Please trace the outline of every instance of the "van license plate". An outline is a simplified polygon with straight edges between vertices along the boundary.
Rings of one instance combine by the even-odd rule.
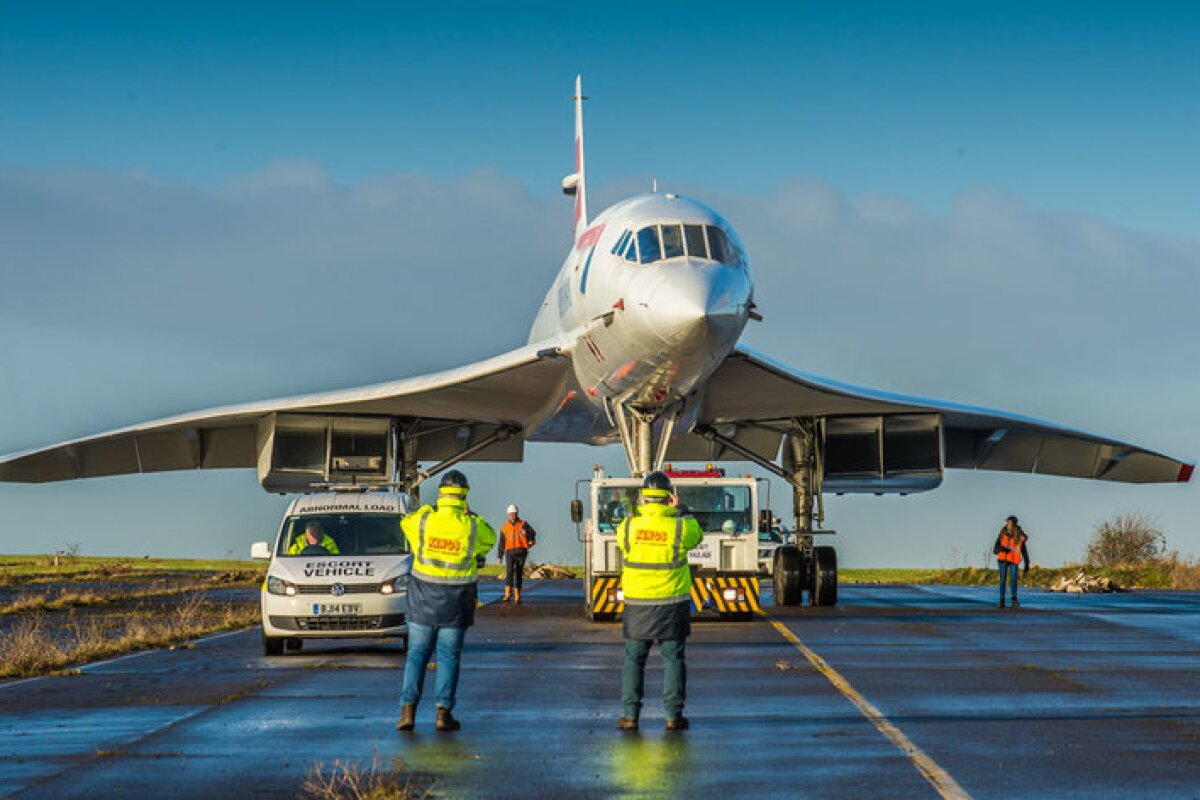
[[[318,604],[314,603],[312,607],[314,616],[333,615],[360,615],[362,607],[361,604]]]

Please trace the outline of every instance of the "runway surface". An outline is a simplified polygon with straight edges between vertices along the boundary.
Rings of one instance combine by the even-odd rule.
[[[294,797],[315,762],[399,760],[413,772],[436,776],[439,796],[472,797],[1182,797],[1200,797],[1200,594],[1163,592],[1079,596],[1027,591],[1021,610],[996,610],[993,588],[844,585],[837,609],[777,609],[751,623],[697,623],[688,647],[690,732],[666,733],[657,699],[661,674],[652,655],[642,732],[628,735],[614,729],[622,652],[619,625],[594,625],[582,619],[579,582],[533,582],[523,607],[487,605],[467,638],[457,712],[465,728],[456,734],[434,733],[432,696],[421,707],[415,734],[394,731],[403,657],[398,645],[365,641],[308,643],[302,652],[271,660],[262,656],[257,630],[211,637],[186,650],[148,652],[88,667],[79,675],[0,683],[0,795],[32,798],[163,797]]]

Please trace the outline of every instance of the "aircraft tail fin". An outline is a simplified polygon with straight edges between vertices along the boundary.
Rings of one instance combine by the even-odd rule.
[[[575,197],[574,222],[574,240],[577,241],[587,228],[588,220],[586,197],[586,191],[582,103],[587,98],[582,95],[581,76],[577,75],[576,79],[574,100],[575,104],[575,171],[564,178],[561,184],[564,194]]]

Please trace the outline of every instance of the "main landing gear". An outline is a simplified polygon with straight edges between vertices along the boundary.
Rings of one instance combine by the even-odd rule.
[[[837,604],[838,586],[836,549],[831,546],[811,546],[811,539],[808,546],[787,545],[777,549],[773,566],[774,600],[775,605],[786,606],[802,605],[803,593],[807,591],[809,604],[813,606],[833,606]]]
[[[812,420],[796,420],[786,440],[783,476],[793,487],[793,499],[796,524],[796,543],[779,547],[776,551],[773,564],[774,605],[787,606],[801,605],[805,591],[811,606],[833,606],[837,604],[838,586],[837,555],[834,546],[814,546],[814,506],[820,506],[820,477],[822,472],[816,422]],[[823,517],[823,508],[816,516]]]

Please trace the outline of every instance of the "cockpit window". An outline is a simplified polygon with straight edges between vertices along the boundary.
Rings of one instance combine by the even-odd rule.
[[[638,249],[640,257],[640,263],[645,264],[652,263],[662,258],[657,226],[649,226],[640,230],[637,235]]]
[[[631,231],[625,230],[618,239],[612,248],[611,253],[616,254],[623,252],[624,247],[631,235]]]
[[[669,224],[661,226],[664,258],[668,259],[683,256],[684,250],[682,226],[677,224]]]
[[[703,226],[699,225],[684,225],[684,231],[688,255],[693,257],[702,258],[708,258],[704,230]]]
[[[635,235],[627,231],[614,246],[614,253],[623,253],[626,260],[645,264],[685,256],[709,259],[728,265],[740,265],[745,263],[745,257],[738,246],[722,228],[714,225],[683,224],[665,224],[642,227]]]
[[[628,237],[626,248],[624,254],[624,258],[628,261],[633,262],[637,262],[637,237],[631,234]]]
[[[711,258],[723,264],[733,265],[738,263],[738,258],[724,231],[720,228],[715,226],[707,226],[709,253]]]

